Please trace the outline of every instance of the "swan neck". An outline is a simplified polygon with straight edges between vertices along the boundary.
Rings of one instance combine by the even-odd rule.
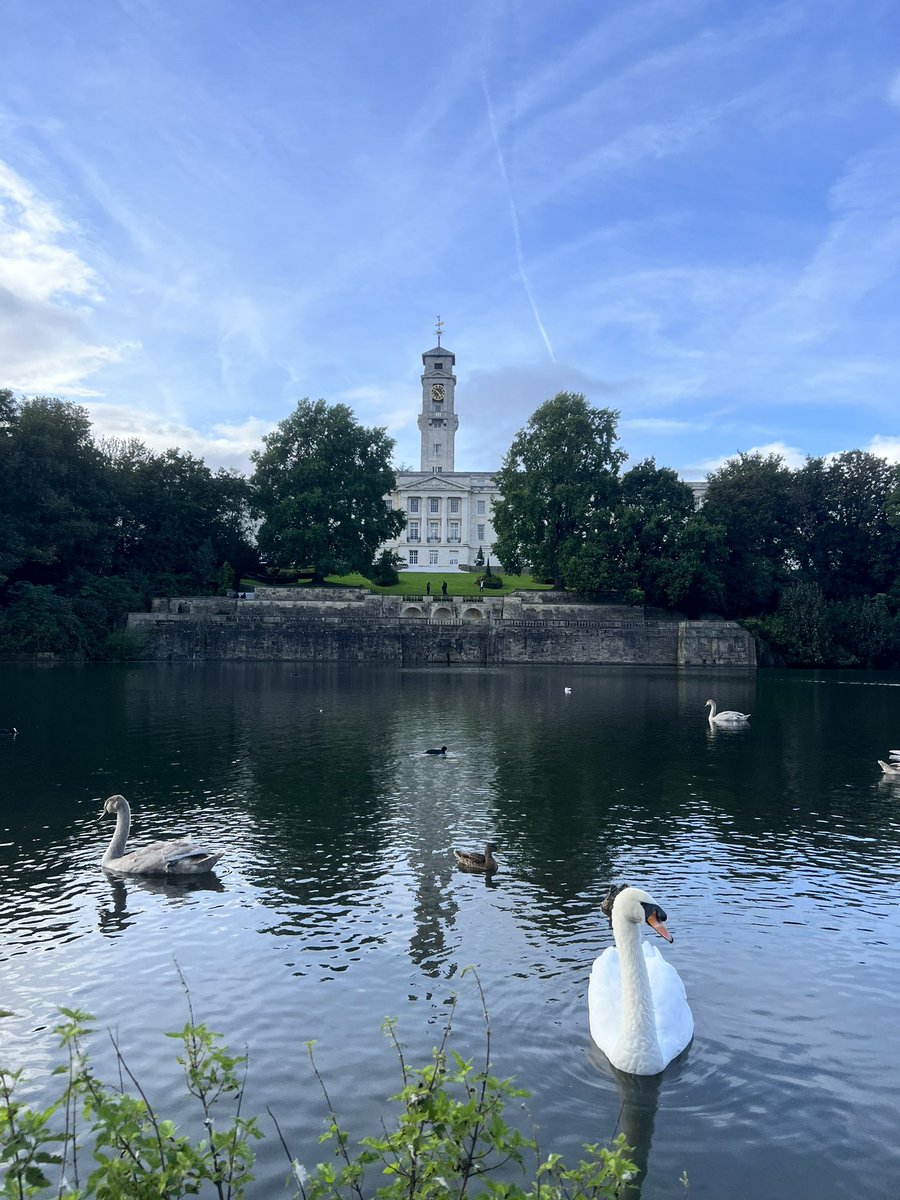
[[[122,803],[116,812],[116,827],[109,845],[101,862],[106,863],[123,856],[126,843],[130,832],[131,814],[127,803]]]
[[[625,919],[617,922],[614,913],[613,928],[620,964],[622,999],[620,1043],[642,1061],[661,1059],[657,1071],[662,1069],[660,1048],[657,1035],[654,1005],[648,970],[642,948],[642,932],[640,924]]]

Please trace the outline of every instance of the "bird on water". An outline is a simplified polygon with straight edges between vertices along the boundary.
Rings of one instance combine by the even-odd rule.
[[[641,938],[645,925],[669,942],[674,940],[665,925],[667,914],[647,892],[633,887],[611,887],[601,906],[612,927],[616,947],[607,948],[594,962],[588,988],[589,1024],[591,1036],[615,1068],[634,1075],[655,1075],[685,1049],[693,1037],[694,1023],[682,981],[674,967],[661,955],[656,947]]]
[[[447,746],[445,745],[439,748],[430,748],[425,751],[426,754],[431,755],[446,755]]]
[[[498,870],[499,865],[492,853],[499,848],[493,843],[486,843],[484,853],[463,851],[454,849],[453,853],[460,867],[468,871],[492,874]]]
[[[116,814],[116,827],[108,847],[101,860],[102,867],[111,872],[130,875],[181,876],[204,874],[211,871],[224,853],[220,850],[211,850],[197,846],[186,840],[156,841],[135,851],[126,853],[125,848],[131,825],[131,810],[126,798],[118,793],[106,798],[101,815]]]
[[[710,708],[708,718],[709,722],[716,725],[723,724],[742,724],[750,720],[750,715],[734,710],[717,711],[716,701],[709,699],[704,704]]]

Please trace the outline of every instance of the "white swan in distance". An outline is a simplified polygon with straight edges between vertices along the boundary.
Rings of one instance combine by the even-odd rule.
[[[878,760],[878,763],[885,775],[894,776],[900,776],[900,750],[891,750],[889,753],[889,762]]]
[[[131,875],[180,876],[205,874],[211,871],[222,856],[223,851],[200,848],[185,840],[156,841],[133,852],[124,853],[131,825],[131,809],[125,797],[116,793],[105,800],[102,814],[116,814],[116,826],[113,836],[101,862],[103,868],[112,872]]]
[[[600,908],[610,917],[616,946],[605,950],[593,963],[588,992],[590,1034],[614,1067],[629,1074],[652,1075],[660,1073],[692,1040],[694,1026],[683,983],[674,967],[650,944],[642,940],[642,928],[646,923],[670,943],[673,939],[664,925],[666,914],[644,890],[628,886],[611,889]]]
[[[710,711],[708,717],[710,724],[738,724],[748,722],[751,714],[746,714],[733,710],[726,710],[718,713],[715,700],[709,699],[704,703],[709,707]]]

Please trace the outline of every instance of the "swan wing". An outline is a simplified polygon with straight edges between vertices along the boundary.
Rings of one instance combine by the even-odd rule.
[[[643,950],[652,992],[658,1041],[664,1062],[668,1063],[684,1050],[693,1037],[694,1027],[693,1017],[687,1001],[684,985],[677,971],[651,942],[643,941]]]
[[[594,962],[589,980],[588,995],[590,1033],[593,1040],[607,1056],[611,1057],[618,1039],[621,1022],[621,982],[619,956],[615,947],[609,947]]]
[[[108,869],[124,873],[152,875],[195,874],[211,870],[222,855],[222,851],[210,851],[186,841],[156,841],[106,864]]]

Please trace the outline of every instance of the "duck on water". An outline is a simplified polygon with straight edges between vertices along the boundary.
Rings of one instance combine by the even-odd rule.
[[[484,848],[484,853],[454,849],[453,853],[460,867],[468,871],[491,874],[498,870],[499,864],[493,856],[494,851],[498,849],[497,845],[493,843],[487,843]]]

